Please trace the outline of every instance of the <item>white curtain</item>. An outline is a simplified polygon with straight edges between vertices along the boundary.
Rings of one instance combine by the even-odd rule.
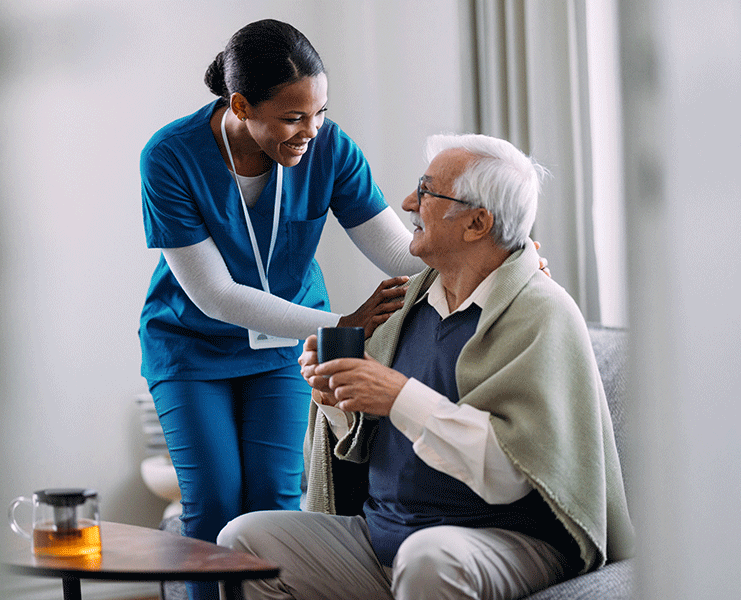
[[[618,80],[618,71],[610,62],[617,52],[612,16],[614,0],[564,0],[544,2],[540,0],[475,0],[474,16],[477,60],[478,121],[480,132],[506,138],[548,168],[552,175],[546,182],[532,237],[543,243],[542,254],[549,259],[554,278],[567,289],[579,305],[586,319],[611,325],[626,325],[624,258],[623,194],[617,170],[609,170],[621,156],[618,94],[611,83]]]

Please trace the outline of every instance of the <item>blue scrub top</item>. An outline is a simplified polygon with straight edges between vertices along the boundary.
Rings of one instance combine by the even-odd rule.
[[[262,289],[237,186],[221,155],[210,126],[210,117],[224,101],[218,99],[191,115],[165,126],[153,136],[141,153],[142,202],[147,247],[155,248],[191,246],[212,236],[235,282]],[[314,256],[329,208],[344,228],[355,227],[381,212],[387,205],[358,146],[333,122],[327,119],[297,166],[284,169],[282,199],[278,233],[268,275],[271,293],[294,303],[322,310],[330,310],[323,276]],[[207,380],[250,375],[296,363],[302,347],[251,350],[246,329],[207,317],[188,299],[162,256],[153,275],[142,313],[139,332],[143,356],[142,375],[150,381],[169,379]],[[267,257],[273,218],[277,169],[274,163],[267,185],[253,208],[248,208],[262,257]]]

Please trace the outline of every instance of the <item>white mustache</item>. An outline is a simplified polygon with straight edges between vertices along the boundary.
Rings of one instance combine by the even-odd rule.
[[[423,230],[424,230],[424,224],[420,217],[417,213],[411,213],[410,218],[411,223],[414,227],[418,227]]]

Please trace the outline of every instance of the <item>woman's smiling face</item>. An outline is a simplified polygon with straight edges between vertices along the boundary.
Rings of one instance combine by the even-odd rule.
[[[323,123],[327,102],[327,75],[321,72],[318,76],[305,77],[283,87],[271,98],[253,107],[249,106],[245,123],[251,137],[268,156],[285,167],[297,166],[308,147],[308,143],[316,136]]]

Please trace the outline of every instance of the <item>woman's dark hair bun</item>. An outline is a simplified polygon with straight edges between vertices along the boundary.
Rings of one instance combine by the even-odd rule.
[[[225,82],[224,71],[224,54],[222,50],[216,57],[210,65],[205,73],[204,80],[208,88],[214,95],[228,99],[229,95]]]
[[[232,93],[239,92],[253,107],[269,99],[283,86],[304,77],[312,77],[324,72],[324,67],[320,57],[307,38],[290,24],[269,19],[249,23],[233,35],[222,52],[218,55],[206,72],[204,80],[212,93],[228,100]]]

